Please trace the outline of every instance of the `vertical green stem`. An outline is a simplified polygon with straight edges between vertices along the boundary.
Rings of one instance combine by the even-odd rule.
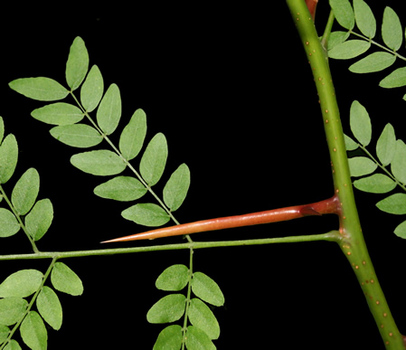
[[[402,336],[399,332],[379,283],[366,246],[362,232],[352,187],[341,122],[327,55],[319,40],[313,21],[307,8],[304,0],[286,0],[288,6],[300,36],[306,55],[311,67],[319,97],[322,117],[326,135],[331,160],[334,189],[340,200],[341,205],[340,222],[340,232],[341,236],[340,247],[350,263],[364,293],[369,307],[375,320],[386,348],[392,350],[404,350],[405,348]]]

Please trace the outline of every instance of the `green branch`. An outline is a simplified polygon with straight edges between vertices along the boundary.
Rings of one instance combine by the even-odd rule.
[[[83,257],[100,256],[124,254],[149,252],[191,249],[199,249],[225,247],[246,246],[270,244],[285,243],[296,243],[318,241],[333,241],[335,242],[341,239],[338,231],[333,231],[321,234],[273,238],[243,240],[223,241],[194,242],[190,243],[170,244],[139,247],[103,249],[75,251],[61,252],[44,252],[28,254],[20,254],[0,255],[0,261],[7,260],[51,259],[58,259]]]
[[[365,243],[355,202],[348,163],[341,121],[327,55],[321,44],[312,19],[304,1],[300,0],[286,0],[288,6],[298,31],[308,60],[310,64],[319,97],[323,124],[324,124],[328,147],[331,159],[334,190],[339,198],[341,204],[340,223],[340,233],[342,237],[340,247],[350,263],[363,291],[384,343],[387,349],[396,350],[405,349],[402,337],[392,316],[383,292],[380,286]]]

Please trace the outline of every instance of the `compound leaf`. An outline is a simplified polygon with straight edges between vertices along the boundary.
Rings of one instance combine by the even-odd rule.
[[[213,305],[218,306],[222,306],[224,303],[224,296],[221,290],[218,285],[215,281],[205,274],[200,272],[196,272],[193,274],[192,285],[192,290],[195,295],[205,301]]]
[[[99,69],[97,65],[93,65],[89,72],[87,77],[85,81],[82,86],[80,96],[82,105],[87,112],[93,111],[99,104],[103,94],[104,86],[103,78]]]
[[[34,78],[22,78],[14,80],[9,83],[10,88],[23,95],[27,97],[35,100],[44,101],[55,101],[64,99],[69,93],[69,91],[56,81],[52,79],[44,77],[38,77]]]
[[[188,350],[196,350],[200,349],[211,350],[216,350],[216,348],[206,333],[202,330],[194,326],[188,326],[187,328],[186,339],[186,346]]]
[[[370,143],[372,135],[372,130],[371,121],[368,113],[364,106],[363,106],[357,101],[353,101],[350,110],[350,127],[355,137],[363,146],[367,146]]]
[[[153,305],[150,309],[147,314],[147,319],[149,323],[168,323],[176,321],[180,319],[184,313],[186,304],[185,305],[186,297],[181,294],[171,294],[162,298]]]
[[[140,198],[147,193],[147,189],[145,187],[140,181],[133,177],[125,176],[118,176],[104,183],[99,185],[94,189],[94,193],[100,197],[120,201],[132,201]]]
[[[3,208],[0,208],[0,237],[9,237],[17,233],[20,229],[20,225],[17,220],[13,213],[7,209]]]
[[[373,174],[373,175],[354,181],[354,187],[359,190],[371,193],[386,193],[392,191],[396,187],[396,183],[390,178],[386,175],[382,174]]]
[[[406,85],[406,67],[402,67],[397,69],[380,81],[379,86],[383,88],[392,88],[401,87]]]
[[[349,70],[354,73],[368,73],[377,72],[385,69],[392,65],[396,60],[396,56],[392,54],[385,52],[375,52],[353,64],[349,68]]]
[[[38,195],[39,191],[40,181],[39,175],[36,169],[30,168],[23,174],[17,182],[12,191],[11,200],[14,207],[19,215],[23,215],[27,214],[34,204]]]
[[[15,136],[9,133],[4,139],[0,147],[0,184],[4,184],[10,179],[14,172],[17,164],[18,156],[18,145]]]
[[[218,322],[216,318],[213,313],[207,305],[198,298],[193,298],[190,302],[190,306],[188,312],[188,316],[191,324],[196,327],[202,330],[207,334],[210,339],[217,339],[220,335],[220,327]]]
[[[189,277],[189,269],[185,265],[179,264],[175,264],[165,269],[158,277],[155,284],[157,289],[168,291],[179,291],[183,289],[187,285]]]
[[[358,177],[366,175],[373,173],[376,169],[377,168],[377,164],[370,159],[366,157],[352,157],[354,158],[349,158],[348,160],[350,171],[352,177]]]
[[[89,60],[89,56],[84,42],[82,38],[76,37],[73,42],[70,48],[69,56],[66,65],[66,80],[68,85],[71,89],[73,91],[78,88],[83,81],[85,77],[88,70]]]
[[[50,134],[56,139],[63,143],[73,147],[83,148],[87,148],[92,147],[101,143],[103,139],[102,135],[94,128],[88,125],[84,124],[77,124],[73,125],[67,125],[59,126],[55,127],[50,130]]]
[[[403,38],[403,32],[401,24],[398,15],[390,7],[386,7],[384,11],[383,17],[382,28],[382,38],[387,47],[395,51],[397,51],[401,46]]]
[[[159,206],[155,204],[151,203],[139,203],[128,208],[121,213],[122,217],[128,220],[133,221],[138,224],[146,226],[162,226],[170,220],[170,216]]]
[[[54,214],[52,202],[48,199],[43,199],[36,202],[32,210],[27,215],[25,218],[25,222],[26,228],[30,236],[36,241],[42,238],[48,230],[52,223]]]
[[[119,88],[116,84],[111,84],[107,90],[98,108],[96,118],[99,126],[106,135],[109,135],[113,133],[118,125],[119,121],[121,117],[121,100]]]
[[[343,27],[349,30],[353,29],[353,28],[355,24],[355,17],[353,9],[349,1],[347,0],[330,0],[330,5],[334,13],[334,15],[338,23]]]
[[[38,296],[36,302],[37,308],[40,314],[47,323],[55,330],[59,330],[62,324],[62,316],[63,318],[62,308],[61,304],[57,295],[52,289],[47,286],[44,286]]]
[[[125,159],[130,160],[136,157],[139,153],[143,145],[145,139],[147,128],[146,120],[146,116],[145,112],[141,109],[137,109],[134,113],[130,121],[124,128],[121,134],[119,142],[119,148],[122,154]]]
[[[72,270],[65,264],[61,262],[57,262],[54,267],[51,273],[51,281],[55,289],[62,292],[75,296],[81,295],[83,292],[83,286],[82,282],[76,273]]]
[[[354,39],[355,40],[348,40],[340,44],[335,45],[329,52],[328,50],[328,56],[335,59],[351,59],[356,57],[366,52],[370,48],[371,44],[367,41]]]
[[[396,146],[396,139],[394,129],[392,125],[389,123],[386,125],[377,141],[376,148],[376,152],[379,159],[382,165],[386,166],[391,163],[395,154]]]
[[[40,271],[32,269],[27,269],[25,270],[21,270],[14,273],[7,277],[0,285],[0,297],[6,298],[7,297],[17,297],[24,298],[29,296],[38,290],[41,285],[43,279],[43,275]]]
[[[188,166],[185,164],[181,164],[173,173],[163,189],[163,196],[165,204],[169,207],[171,211],[176,211],[182,204],[186,197],[190,184],[190,172]]]
[[[44,323],[42,319],[39,314],[35,311],[30,311],[22,323],[20,327],[20,331],[21,337],[26,345],[33,350],[47,350],[47,331]]]
[[[91,174],[100,176],[104,176],[115,175],[121,173],[125,169],[126,165],[122,158],[113,152],[108,150],[96,150],[94,151],[87,152],[76,154],[71,157],[71,161],[72,165],[85,172]]]
[[[152,139],[149,143],[141,159],[140,164],[140,172],[144,180],[151,186],[155,185],[161,177],[164,171],[168,154],[168,150],[166,138],[162,133],[157,133]]]
[[[157,340],[154,345],[153,350],[159,350],[163,349],[170,350],[180,350],[182,343],[182,327],[179,325],[170,325],[162,330],[158,336]]]
[[[398,181],[402,182],[402,183],[406,184],[406,147],[405,143],[401,140],[397,140],[396,142],[395,153],[392,160],[391,165],[391,169],[392,173]]]
[[[25,313],[27,309],[28,303],[25,299],[16,297],[9,297],[7,298],[0,299],[0,325],[10,326],[16,323],[21,320]],[[0,341],[1,344],[1,338]]]
[[[401,215],[406,214],[406,194],[404,193],[397,193],[392,195],[391,195],[378,202],[376,205],[379,209],[385,212],[392,214]]]
[[[84,116],[83,112],[77,107],[73,105],[67,103],[61,102],[57,102],[34,110],[31,112],[31,116],[36,119],[42,122],[53,125],[69,125],[74,124],[82,120]]]
[[[362,0],[354,0],[353,4],[354,8],[355,19],[357,26],[364,35],[371,39],[375,36],[376,32],[376,21],[373,13],[370,7]]]

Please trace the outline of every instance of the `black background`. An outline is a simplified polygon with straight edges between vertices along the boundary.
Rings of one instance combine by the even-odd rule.
[[[332,195],[330,164],[315,90],[309,68],[285,2],[276,0],[270,4],[235,4],[231,6],[203,4],[174,5],[100,4],[95,8],[74,7],[68,3],[52,7],[10,7],[1,13],[0,115],[5,119],[6,132],[16,134],[20,151],[19,162],[14,181],[29,167],[35,167],[41,175],[41,198],[48,197],[54,202],[55,218],[51,229],[37,245],[44,251],[98,249],[101,240],[142,231],[140,227],[121,218],[120,213],[129,205],[105,200],[92,195],[93,187],[106,180],[82,173],[70,165],[69,157],[78,151],[57,142],[48,134],[49,127],[30,118],[30,111],[43,105],[10,91],[6,83],[20,77],[47,76],[64,83],[65,62],[72,40],[79,35],[85,40],[90,56],[90,62],[99,66],[107,86],[114,82],[120,87],[123,103],[122,128],[138,107],[147,112],[149,138],[159,131],[165,133],[170,147],[165,178],[183,161],[191,168],[192,182],[187,199],[175,215],[180,222],[245,213],[322,200]],[[215,310],[221,326],[221,336],[215,343],[218,349],[247,348],[295,349],[309,345],[312,349],[384,349],[379,335],[351,269],[337,247],[331,243],[300,244],[200,250],[195,252],[195,270],[205,272],[219,283],[226,297],[225,306]],[[77,297],[59,294],[64,308],[64,324],[58,332],[49,329],[49,349],[150,349],[163,326],[147,324],[145,315],[150,306],[164,294],[154,288],[154,281],[163,269],[175,263],[188,264],[188,251],[176,251],[105,257],[79,258],[64,261],[84,280],[84,295]],[[375,209],[375,203],[383,197],[356,192],[356,197],[367,243],[379,277],[401,331],[406,332],[403,274],[406,243],[391,232],[405,218],[386,215]],[[398,138],[404,138],[404,89],[384,90],[377,86],[384,73],[358,76],[348,72],[349,62],[331,61],[345,131],[349,134],[348,113],[352,100],[358,99],[370,112],[375,140],[387,122],[394,124]],[[322,217],[271,225],[195,235],[195,240],[221,240],[321,233],[337,227],[335,217]],[[29,252],[31,248],[22,233],[1,242],[0,254]],[[46,269],[48,261],[1,262],[1,279],[20,268]],[[392,6],[406,24],[405,5],[393,0],[368,2],[376,12],[379,26],[384,5]],[[328,14],[327,4],[321,0],[316,18],[321,29]],[[158,241],[115,245],[128,246],[183,242],[182,237]],[[12,179],[5,189],[11,190]]]

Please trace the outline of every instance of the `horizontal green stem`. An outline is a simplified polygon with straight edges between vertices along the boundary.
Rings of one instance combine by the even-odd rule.
[[[326,233],[321,234],[297,236],[290,236],[286,237],[228,241],[218,241],[198,242],[174,244],[169,244],[149,246],[140,247],[122,248],[103,249],[91,250],[60,252],[44,252],[28,254],[20,254],[0,255],[0,261],[5,260],[18,260],[41,259],[54,259],[100,256],[148,252],[157,251],[164,251],[190,249],[200,249],[209,248],[228,247],[245,246],[271,244],[284,243],[296,243],[318,241],[340,241],[340,235],[338,231],[331,231]]]

